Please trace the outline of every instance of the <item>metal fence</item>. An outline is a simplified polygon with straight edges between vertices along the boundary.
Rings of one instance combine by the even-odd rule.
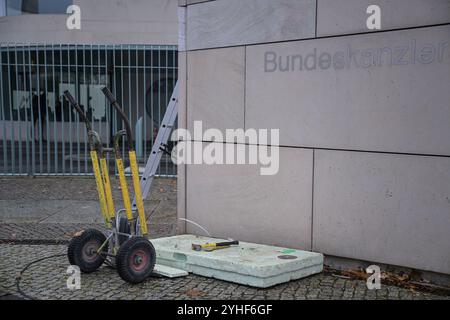
[[[105,145],[111,146],[112,137],[116,131],[122,129],[122,124],[114,109],[109,105],[100,89],[106,85],[117,98],[127,114],[134,129],[136,150],[139,162],[144,165],[154,141],[177,78],[177,46],[129,45],[4,44],[0,43],[0,175],[82,175],[92,173],[85,127],[63,96],[63,92],[68,89],[83,107]],[[158,174],[164,176],[174,176],[177,170],[166,154],[161,162]],[[111,170],[114,170],[114,161],[109,161]]]

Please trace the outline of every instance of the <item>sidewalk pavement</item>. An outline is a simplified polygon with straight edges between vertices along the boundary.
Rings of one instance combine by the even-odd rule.
[[[20,287],[24,293],[38,299],[246,299],[382,299],[450,299],[450,297],[415,291],[393,286],[382,285],[381,290],[368,290],[365,281],[343,278],[327,272],[265,289],[259,289],[195,275],[173,279],[153,277],[138,285],[131,285],[120,279],[115,270],[107,266],[102,266],[97,272],[81,275],[81,290],[70,290],[66,288],[68,260],[65,256],[66,244],[74,232],[88,227],[92,227],[104,230],[98,204],[95,183],[92,177],[40,177],[36,178],[22,177],[0,178],[0,299],[21,298],[15,286],[15,278],[18,272],[29,263],[38,259],[57,254],[63,255],[40,261],[30,266],[22,276]],[[155,180],[150,197],[145,202],[151,238],[176,235],[176,179],[161,178]],[[121,195],[117,179],[112,179],[114,199],[120,199]],[[117,201],[115,206],[120,207],[121,203]]]
[[[103,221],[100,211],[95,183],[92,177],[71,178],[63,177],[36,178],[23,177],[19,178],[0,178],[0,243],[8,243],[12,241],[16,243],[64,243],[68,241],[73,233],[87,227],[93,227],[104,230]],[[176,179],[155,179],[151,194],[144,203],[149,224],[150,237],[156,237],[172,235],[176,235]],[[123,207],[121,192],[118,179],[111,179],[113,196],[117,208]],[[131,192],[131,181],[129,181],[129,189]]]

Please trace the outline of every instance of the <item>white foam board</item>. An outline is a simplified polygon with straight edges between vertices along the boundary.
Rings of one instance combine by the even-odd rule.
[[[242,242],[237,246],[232,246],[228,248],[209,252],[192,250],[192,243],[201,244],[212,242],[219,242],[227,240],[185,234],[177,236],[155,239],[151,239],[156,251],[158,264],[180,269],[200,275],[237,283],[263,288],[312,275],[323,271],[323,254],[287,248]],[[284,255],[291,259],[281,259]]]

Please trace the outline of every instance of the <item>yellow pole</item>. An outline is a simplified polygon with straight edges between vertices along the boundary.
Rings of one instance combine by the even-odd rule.
[[[130,199],[127,185],[124,171],[123,160],[120,158],[116,158],[116,163],[119,175],[119,178],[122,194],[123,199],[127,217],[130,222],[133,218]]]
[[[104,187],[105,191],[107,208],[108,208],[109,218],[111,219],[115,217],[115,211],[111,188],[109,176],[109,172],[106,160],[106,158],[101,158],[100,161],[101,171],[103,179]]]
[[[105,220],[105,222],[108,227],[111,227],[111,223],[110,225],[108,210],[105,196],[105,192],[98,160],[97,153],[96,151],[90,151],[90,155],[91,157],[96,184],[98,192],[101,210],[101,212]]]
[[[136,155],[135,151],[129,151],[130,165],[133,183],[135,194],[137,208],[139,216],[141,231],[144,236],[148,233],[144,208],[141,189],[140,186],[139,174],[137,162]]]

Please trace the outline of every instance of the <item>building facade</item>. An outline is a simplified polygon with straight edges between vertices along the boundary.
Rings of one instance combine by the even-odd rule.
[[[339,257],[404,267],[444,274],[450,274],[450,115],[450,0],[277,0],[237,0],[179,1],[184,14],[179,56],[181,85],[179,127],[193,130],[194,121],[202,121],[203,129],[279,129],[279,172],[273,176],[260,175],[259,165],[221,165],[191,164],[178,167],[179,192],[178,215],[201,225],[215,236],[323,252],[328,258]],[[367,10],[371,4],[381,8],[381,30],[368,29],[367,21],[371,14]],[[194,223],[182,222],[179,226],[189,233],[203,233]],[[211,140],[200,138],[205,147]],[[218,143],[224,145],[236,142],[226,140]]]
[[[177,0],[133,0],[129,1],[87,0],[32,0],[0,0],[0,7],[0,144],[0,175],[75,175],[91,173],[88,151],[86,130],[63,96],[64,90],[69,90],[85,108],[88,116],[104,142],[109,144],[113,134],[123,126],[121,122],[100,91],[106,85],[118,98],[136,129],[136,149],[141,162],[145,161],[149,153],[177,78]],[[69,29],[66,22],[74,12],[67,8],[75,4],[80,10],[80,29]],[[175,168],[168,158],[164,160],[159,173],[163,175],[175,175]]]

